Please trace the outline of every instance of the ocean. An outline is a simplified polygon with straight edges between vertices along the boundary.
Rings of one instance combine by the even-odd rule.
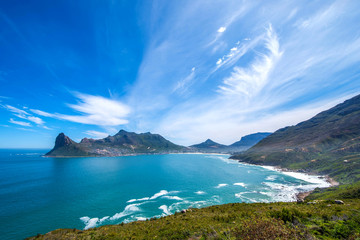
[[[147,155],[116,157],[62,158],[47,158],[42,156],[47,150],[4,150],[0,151],[0,225],[1,239],[20,239],[60,228],[71,228],[86,229],[102,225],[142,220],[149,218],[165,216],[190,207],[197,208],[226,203],[243,202],[259,202],[294,201],[296,193],[313,189],[317,187],[326,187],[330,185],[323,178],[296,173],[282,173],[271,168],[242,164],[236,161],[228,159],[229,155],[203,154],[185,154]]]

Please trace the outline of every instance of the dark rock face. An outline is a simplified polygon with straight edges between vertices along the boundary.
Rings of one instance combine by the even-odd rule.
[[[60,133],[56,138],[54,147],[46,156],[58,157],[65,156],[115,156],[139,154],[169,153],[189,152],[188,148],[174,144],[161,136],[157,134],[145,133],[138,134],[133,132],[128,132],[124,130],[120,130],[116,135],[97,140],[86,138],[82,139],[80,143],[77,143],[72,140],[63,133]]]
[[[256,133],[248,135],[247,135],[241,138],[241,140],[230,145],[230,147],[249,147],[253,146],[263,139],[271,134],[270,132],[258,132],[260,133]]]
[[[75,142],[63,133],[60,133],[57,137],[55,141],[55,145],[53,149],[44,156],[48,156],[55,157],[68,156],[88,156],[88,154],[85,149],[81,144]]]
[[[55,147],[53,148],[57,148],[65,146],[69,146],[73,141],[67,136],[63,133],[60,133],[57,137],[55,141]]]

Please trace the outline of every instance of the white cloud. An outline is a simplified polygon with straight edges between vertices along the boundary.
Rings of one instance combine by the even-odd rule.
[[[175,88],[174,86],[173,92],[179,92],[180,94],[184,94],[191,85],[193,80],[194,80],[195,76],[195,72],[196,68],[194,66],[191,70],[191,73],[188,75],[183,79],[177,82]]]
[[[141,66],[136,85],[133,90],[132,103],[138,115],[142,115],[134,126],[162,134],[177,143],[188,145],[199,142],[208,137],[222,143],[230,143],[247,134],[257,131],[273,131],[278,128],[304,120],[327,108],[314,106],[315,102],[326,102],[355,92],[360,88],[358,64],[360,60],[360,39],[356,31],[351,28],[359,19],[360,13],[359,3],[348,1],[334,1],[330,3],[316,3],[306,7],[295,2],[271,3],[261,3],[261,8],[249,6],[243,13],[237,14],[237,9],[230,12],[227,4],[226,10],[213,11],[220,14],[212,17],[215,21],[200,25],[193,24],[190,29],[182,25],[182,20],[193,21],[191,17],[184,18],[180,13],[175,18],[181,20],[172,22],[171,35],[160,35],[166,39],[148,48],[148,53]],[[198,66],[196,73],[196,84],[192,85],[193,94],[185,99],[173,97],[172,91],[180,76],[187,76],[186,71],[192,66]],[[213,31],[220,26],[226,27],[226,34]],[[274,28],[270,27],[265,31],[263,26],[270,22]],[[194,8],[193,13],[199,18],[198,10]],[[161,42],[167,47],[159,48]],[[139,105],[146,106],[138,109]],[[162,29],[166,32],[171,29]]]
[[[28,116],[30,117],[27,117],[27,121],[28,120],[35,123],[40,125],[44,124],[44,122],[41,118],[32,116]]]
[[[250,97],[260,91],[267,81],[270,72],[282,54],[280,50],[278,38],[271,25],[267,28],[267,34],[265,40],[265,45],[269,53],[267,54],[260,54],[260,57],[257,59],[247,68],[234,67],[233,71],[230,76],[224,79],[223,84],[219,87],[222,94],[229,95],[245,95],[246,97]],[[231,51],[237,51],[237,48],[232,48]]]
[[[15,124],[28,127],[31,127],[31,124],[27,122],[19,121],[14,120],[13,118],[10,118],[9,122]]]
[[[196,109],[186,110],[168,116],[160,125],[156,131],[163,135],[176,138],[176,143],[187,145],[195,144],[203,141],[204,139],[209,138],[217,142],[225,144],[230,144],[238,140],[245,135],[257,132],[273,132],[283,127],[294,125],[302,121],[307,120],[320,112],[328,109],[354,96],[354,94],[344,96],[340,98],[329,99],[322,101],[310,103],[287,111],[275,111],[277,112],[267,111],[262,112],[254,106],[254,109],[247,109],[245,113],[237,110],[235,102],[227,103],[219,99],[214,100],[211,104],[200,104]],[[269,107],[264,106],[266,110]]]
[[[217,31],[218,33],[222,33],[226,31],[226,27],[220,27]]]
[[[25,115],[23,116],[28,115],[30,114],[25,111],[17,108],[10,105],[4,105],[5,108],[10,111],[14,113],[16,113],[20,115]]]
[[[254,5],[254,3],[250,2],[243,2],[241,5],[236,7],[236,11],[232,11],[231,13],[226,14],[224,19],[222,20],[225,22],[222,27],[220,27],[217,31],[215,38],[208,43],[207,46],[211,46],[216,43],[217,43],[229,26],[233,24],[236,20],[245,15]],[[214,53],[218,48],[216,45],[213,50]]]
[[[20,118],[28,120],[35,123],[39,125],[43,125],[44,123],[44,122],[41,118],[29,115],[24,116],[26,115],[17,114],[13,114],[16,116]]]
[[[266,35],[262,34],[261,35],[257,37],[253,40],[252,41],[248,41],[242,44],[239,42],[236,43],[236,46],[231,48],[228,53],[222,56],[216,63],[216,67],[212,70],[211,69],[210,75],[214,73],[220,69],[220,68],[224,68],[233,66],[236,62],[253,48],[257,45],[258,45],[260,41],[264,40],[264,39]]]
[[[107,137],[110,134],[103,132],[95,131],[91,130],[87,130],[89,131],[83,132],[88,135],[96,138],[99,139]]]
[[[55,114],[48,113],[40,110],[35,109],[31,109],[29,110],[36,114],[41,116],[48,117],[55,117]]]
[[[30,114],[24,110],[14,107],[10,105],[4,105],[3,107],[9,111],[13,113],[13,115],[19,118],[24,119],[43,126],[45,122],[40,118],[38,117],[36,117]],[[24,125],[24,122],[20,122],[22,121],[19,122],[14,124],[16,124],[24,126],[30,126],[30,122],[29,125]],[[14,120],[12,120],[13,122],[14,123]],[[26,109],[25,106],[24,109]],[[20,123],[22,124],[19,124]]]
[[[99,96],[95,96],[86,94],[76,93],[75,95],[78,100],[78,104],[67,104],[70,108],[80,113],[80,115],[73,115],[53,113],[49,113],[39,110],[35,109],[31,109],[31,111],[37,114],[42,116],[55,118],[69,121],[78,123],[95,125],[102,126],[116,126],[126,124],[129,122],[125,119],[130,112],[130,108],[126,105],[119,101]]]

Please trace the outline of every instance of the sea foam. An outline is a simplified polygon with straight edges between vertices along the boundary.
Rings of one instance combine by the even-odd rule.
[[[198,191],[196,192],[195,193],[195,194],[202,195],[206,194],[206,192],[202,191]]]
[[[239,186],[246,187],[246,184],[244,183],[235,183],[232,185]]]
[[[162,210],[163,210],[164,214],[166,215],[170,215],[171,213],[169,210],[167,205],[163,205],[158,208]]]

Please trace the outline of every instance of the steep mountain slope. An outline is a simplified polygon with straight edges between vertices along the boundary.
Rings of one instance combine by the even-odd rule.
[[[242,137],[240,140],[228,146],[231,147],[251,147],[253,146],[263,139],[271,134],[270,132],[260,132],[258,133],[250,134]]]
[[[360,180],[360,95],[355,97],[326,111],[320,113],[314,117],[295,126],[287,127],[279,130],[265,138],[245,152],[231,157],[246,162],[255,164],[274,165],[294,169],[303,169],[307,171],[317,172],[330,175],[340,181],[345,182],[352,182]]]
[[[206,141],[199,144],[191,145],[190,148],[194,151],[212,153],[232,153],[244,151],[248,149],[257,143],[262,139],[271,134],[272,133],[256,133],[244,136],[238,141],[230,145],[226,145],[220,144],[211,140],[212,139],[207,139]]]
[[[53,149],[44,156],[48,156],[59,157],[66,156],[87,156],[94,155],[87,152],[87,151],[82,145],[75,142],[63,133],[60,133],[57,137],[55,141],[55,145]]]
[[[211,139],[207,139],[206,141],[199,144],[192,145],[189,147],[202,148],[212,148],[216,149],[217,148],[222,148],[227,146],[225,145],[223,145],[213,141]]]
[[[53,150],[46,154],[46,156],[117,156],[133,154],[167,153],[174,152],[183,152],[189,150],[185,147],[177,145],[167,140],[158,134],[144,133],[137,134],[137,133],[121,130],[113,136],[109,136],[103,139],[95,140],[86,138],[82,139],[80,143],[76,143],[62,133],[56,138],[55,146]]]

